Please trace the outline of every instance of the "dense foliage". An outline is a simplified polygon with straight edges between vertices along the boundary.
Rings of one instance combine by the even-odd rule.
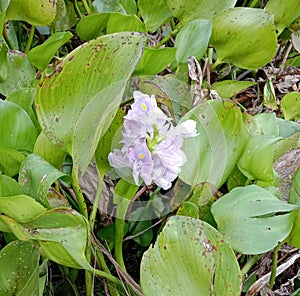
[[[181,295],[254,295],[262,290],[285,295],[275,276],[298,264],[300,242],[300,123],[300,0],[243,0],[137,0],[0,0],[0,11],[0,96],[0,295]],[[262,278],[255,267],[272,253],[273,258]],[[287,260],[277,268],[282,246],[295,248]],[[298,295],[297,272],[289,277],[288,293]]]

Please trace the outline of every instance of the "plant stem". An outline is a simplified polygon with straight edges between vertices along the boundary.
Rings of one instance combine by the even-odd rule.
[[[272,289],[275,283],[277,267],[278,259],[278,252],[281,247],[283,243],[284,242],[280,242],[274,249],[273,256],[271,273],[269,283],[269,288]]]
[[[89,16],[90,13],[90,8],[86,0],[82,0],[82,2],[86,11]]]
[[[106,274],[111,274],[109,269],[106,263],[103,253],[97,248],[96,249],[96,255],[99,266],[100,265],[104,272],[108,273]],[[120,295],[117,289],[116,288],[115,284],[113,284],[108,286],[110,293],[113,296],[118,296]]]
[[[76,0],[74,2],[74,6],[76,14],[81,18],[79,19],[83,19],[82,13],[81,12],[78,6],[78,1]]]
[[[93,273],[98,276],[101,277],[105,278],[110,281],[110,282],[115,284],[116,286],[121,287],[123,288],[124,284],[116,277],[103,271],[97,269],[93,269]]]
[[[181,25],[177,25],[177,27],[170,33],[154,46],[155,49],[157,49],[164,44],[172,37],[178,33],[182,26]]]
[[[258,254],[260,255],[255,255],[250,258],[246,263],[241,270],[241,272],[244,279],[245,276],[249,271],[258,261],[259,260],[261,259],[262,255],[263,254]]]
[[[87,219],[88,219],[88,215],[86,203],[80,187],[78,179],[78,170],[79,172],[77,165],[73,164],[72,173],[72,186],[76,196],[80,213]]]
[[[103,174],[102,176],[98,170],[98,184],[97,191],[95,197],[95,199],[93,205],[92,210],[89,217],[90,227],[93,232],[94,227],[99,204],[102,195],[103,181]]]
[[[15,48],[9,37],[6,29],[4,28],[3,32],[3,36],[5,41],[7,44],[9,48],[9,49],[14,50]]]
[[[27,54],[31,47],[33,40],[35,32],[35,26],[32,26],[30,32],[27,42],[26,47],[24,51]]]
[[[123,243],[124,229],[127,210],[131,200],[123,199],[118,203],[116,211],[115,228],[115,245],[114,249],[116,260],[120,266],[124,271],[126,271],[125,262],[124,264],[123,255],[123,249],[122,251]]]

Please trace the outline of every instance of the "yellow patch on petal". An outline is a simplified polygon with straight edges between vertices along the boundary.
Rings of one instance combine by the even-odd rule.
[[[147,105],[145,103],[141,103],[141,108],[145,111],[147,111]]]
[[[144,158],[144,154],[142,153],[139,154],[139,159],[143,159]]]

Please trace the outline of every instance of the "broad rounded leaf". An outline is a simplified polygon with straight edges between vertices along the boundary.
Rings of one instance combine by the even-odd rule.
[[[7,101],[0,100],[0,145],[12,149],[21,151],[25,150],[28,151],[32,151],[34,146],[35,141],[38,135],[38,133],[29,116],[23,109],[16,104],[11,102]]]
[[[65,58],[51,75],[45,76],[41,81],[37,90],[36,107],[38,118],[43,130],[52,142],[65,149],[69,154],[73,154],[72,149],[75,125],[83,110],[93,98],[102,91],[106,93],[100,98],[103,109],[101,111],[105,116],[106,108],[110,106],[112,97],[108,93],[109,86],[115,83],[120,84],[126,84],[127,80],[131,75],[141,55],[145,38],[144,34],[128,32],[126,32],[102,36],[76,49],[68,55]],[[120,97],[114,103],[116,107],[120,102]],[[85,130],[88,134],[91,130]],[[104,129],[109,127],[104,125]]]
[[[292,211],[298,208],[297,206],[289,204],[280,200],[269,192],[258,186],[254,185],[243,187],[237,187],[214,203],[211,209],[213,215],[218,225],[218,230],[224,234],[225,238],[236,251],[246,254],[257,254],[264,253],[274,248],[277,244],[285,239],[289,234],[292,228],[295,216]]]
[[[98,37],[102,35],[106,28],[110,15],[110,13],[103,13],[99,14],[96,14],[90,15],[80,20],[76,26],[76,31],[79,37],[82,39],[87,41]]]
[[[77,34],[84,40],[90,40],[97,37],[101,36],[105,33],[109,34],[117,32],[122,32],[126,31],[131,32],[146,32],[145,25],[141,21],[136,15],[126,15],[116,12],[106,12],[102,13],[90,15],[80,20],[76,27]]]
[[[31,87],[31,83],[34,78],[36,73],[34,67],[30,63],[26,55],[23,53],[16,50],[10,50],[7,54],[7,79],[1,82],[0,83],[0,91],[3,95],[7,96],[14,91],[21,88],[26,87]]]
[[[17,20],[24,21],[32,25],[37,26],[42,26],[50,24],[54,20],[56,13],[56,1],[50,0],[11,0],[6,14],[6,19],[11,20]]]
[[[257,9],[238,7],[223,12],[214,17],[213,22],[212,33],[210,42],[217,52],[217,62],[221,63],[226,62],[236,65],[242,68],[251,69],[256,69],[261,67],[268,63],[273,57],[276,51],[277,43],[276,31],[273,22],[273,15],[261,9]]]
[[[41,157],[37,155],[33,154],[29,154],[25,159],[22,164],[20,168],[19,179],[19,183],[22,187],[25,194],[27,194],[31,196],[40,203],[47,208],[50,208],[49,200],[47,198],[47,194],[50,187],[57,179],[65,175],[65,174],[58,170]]]
[[[247,141],[248,135],[243,123],[242,114],[232,101],[213,100],[199,105],[194,108],[183,117],[182,121],[189,119],[195,120],[197,124],[196,129],[199,134],[197,137],[185,139],[184,144],[182,149],[185,153],[187,157],[187,161],[183,166],[179,177],[186,183],[194,186],[203,182],[208,182],[219,188],[225,181],[236,164],[240,156]]]
[[[273,158],[275,143],[281,139],[281,137],[277,137],[264,135],[259,135],[257,136],[252,136],[247,143],[245,149],[238,162],[238,166],[242,173],[246,176],[251,180],[256,180],[268,182],[273,180],[274,175],[273,170]]]
[[[19,222],[26,222],[32,219],[45,212],[47,208],[45,208],[33,198],[29,196],[25,195],[17,195],[13,196],[6,196],[0,197],[0,212],[1,212]]]
[[[174,16],[184,23],[197,19],[212,19],[216,14],[234,6],[237,1],[235,0],[224,0],[220,1],[216,0],[196,0],[198,1],[192,0],[166,0],[169,8],[173,15]]]
[[[282,1],[280,0],[269,0],[264,8],[274,14],[276,28],[277,28],[279,34],[287,27],[296,19],[300,16],[299,1],[297,0]]]
[[[154,32],[164,23],[173,16],[170,10],[167,5],[167,1],[165,0],[154,0],[150,1],[146,0],[139,0],[138,3],[139,12],[140,12],[146,27],[148,31],[153,32]]]
[[[31,240],[25,241],[16,240],[10,243],[1,250],[0,255],[0,264],[1,268],[0,273],[0,295],[10,296],[17,295],[39,295],[39,263],[40,255],[39,246],[37,242]]]
[[[57,32],[52,35],[42,44],[31,49],[27,54],[30,61],[35,67],[41,71],[43,71],[53,58],[57,52],[59,48],[72,38],[73,34],[70,32]]]
[[[155,75],[167,68],[168,65],[174,61],[176,50],[175,48],[171,48],[167,47],[160,49],[156,49],[148,47],[146,47],[139,63],[136,68],[134,73],[137,75]]]
[[[221,98],[228,98],[228,99],[241,92],[252,86],[256,85],[256,82],[248,81],[227,80],[226,80],[225,80],[218,82],[214,83],[211,87],[212,90],[216,90],[218,94]]]
[[[21,186],[20,186],[16,180],[12,178],[5,175],[0,174],[0,197],[10,196],[15,195],[19,195],[23,193]]]
[[[5,147],[1,145],[0,146],[0,171],[4,173],[6,175],[11,177],[17,175],[19,171],[20,166],[25,157],[22,153],[16,150]]]
[[[69,267],[91,269],[91,268],[85,257],[85,251],[88,233],[88,229],[87,222],[84,217],[74,210],[66,208],[62,208],[58,209],[55,209],[45,212],[29,222],[23,224],[19,224],[13,220],[9,219],[5,216],[2,218],[11,229],[16,237],[20,239],[30,239],[37,240],[41,247],[42,255],[51,260],[58,263]]]
[[[179,296],[186,295],[188,290],[188,295],[240,295],[241,274],[234,254],[229,245],[225,243],[222,236],[213,227],[206,223],[194,218],[181,216],[173,216],[168,221],[153,247],[144,253],[141,265],[141,282],[142,290],[145,296],[160,295],[170,295]]]
[[[210,20],[203,19],[199,19],[190,22],[185,25],[179,32],[176,37],[174,46],[177,48],[176,55],[176,60],[180,63],[186,63],[189,57],[194,56],[198,59],[201,59],[205,52],[206,51],[211,34],[212,29],[212,25]]]
[[[284,117],[286,120],[295,119],[295,120],[300,119],[300,93],[298,92],[290,92],[283,97],[280,104],[283,112]]]

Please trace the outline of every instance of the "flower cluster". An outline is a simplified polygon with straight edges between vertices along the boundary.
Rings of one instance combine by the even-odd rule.
[[[182,147],[184,138],[197,136],[195,120],[188,120],[174,127],[169,117],[159,109],[154,96],[149,96],[138,91],[133,92],[134,101],[130,110],[124,118],[123,137],[121,142],[123,145],[122,149],[116,149],[108,155],[109,162],[112,167],[119,169],[131,168],[134,181],[138,185],[140,176],[147,186],[154,183],[166,190],[172,186],[172,182],[179,175],[182,165],[186,162],[186,157],[184,153],[180,148]]]

